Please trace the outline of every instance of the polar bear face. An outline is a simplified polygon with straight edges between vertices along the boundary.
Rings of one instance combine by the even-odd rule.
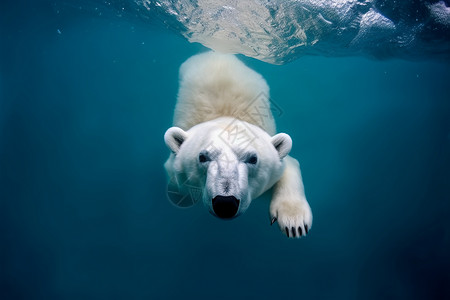
[[[176,127],[169,128],[165,135],[165,141],[172,154],[165,165],[171,180],[178,183],[183,182],[183,186],[195,186],[200,188],[202,201],[212,214],[220,218],[229,219],[244,213],[253,199],[259,196],[279,180],[284,169],[284,163],[283,158],[290,152],[292,145],[292,140],[287,134],[281,133],[271,137],[265,131],[254,125],[228,117],[224,117],[199,124],[186,131]],[[180,186],[179,191],[185,193],[189,193]]]

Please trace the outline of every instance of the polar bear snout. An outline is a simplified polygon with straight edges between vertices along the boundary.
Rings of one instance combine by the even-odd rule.
[[[230,219],[236,216],[237,213],[239,208],[240,202],[236,197],[232,196],[217,196],[212,199],[212,202],[213,210],[216,216],[223,219]]]

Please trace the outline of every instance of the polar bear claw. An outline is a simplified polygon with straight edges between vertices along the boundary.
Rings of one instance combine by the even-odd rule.
[[[286,234],[287,237],[295,238],[299,238],[307,235],[312,225],[312,215],[310,207],[306,200],[297,201],[285,200],[272,200],[270,209],[271,219],[271,224],[278,222],[279,227],[282,232]]]

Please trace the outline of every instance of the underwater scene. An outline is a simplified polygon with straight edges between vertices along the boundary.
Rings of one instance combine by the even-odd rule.
[[[38,0],[3,2],[0,17],[0,299],[450,299],[450,1],[338,0],[262,1]],[[191,56],[212,50],[236,54],[240,61],[263,76],[267,82],[278,132],[288,133],[292,140],[291,155],[300,162],[305,194],[313,215],[312,227],[300,238],[288,238],[269,214],[271,196],[267,192],[253,201],[244,214],[227,221],[213,216],[202,203],[182,208],[176,206],[168,193],[168,177],[164,165],[171,152],[163,137],[173,123],[179,85],[179,66]]]

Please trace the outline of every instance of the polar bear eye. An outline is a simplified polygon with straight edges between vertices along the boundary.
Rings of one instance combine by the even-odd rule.
[[[208,161],[210,161],[210,160],[209,156],[205,153],[200,153],[198,158],[200,163],[204,163]]]
[[[257,162],[257,156],[254,154],[250,156],[246,161],[246,163],[251,164],[256,164]]]

